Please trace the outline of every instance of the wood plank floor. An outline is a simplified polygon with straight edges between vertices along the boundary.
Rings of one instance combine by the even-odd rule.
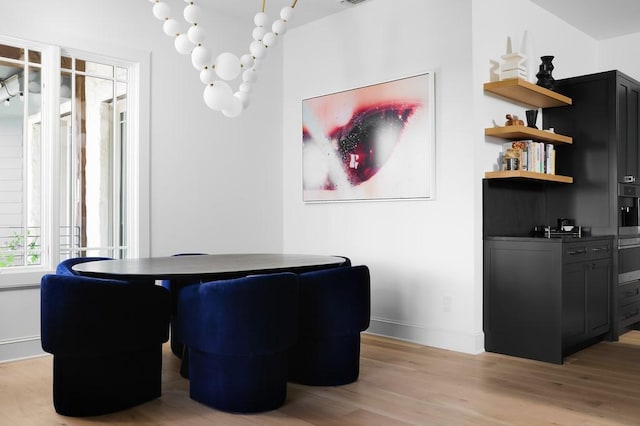
[[[363,335],[360,379],[355,383],[340,387],[312,387],[289,384],[287,401],[283,407],[271,412],[253,415],[237,415],[220,412],[191,400],[188,395],[188,382],[178,375],[179,362],[164,345],[163,394],[159,399],[119,413],[91,418],[70,418],[57,415],[52,407],[52,360],[50,356],[22,361],[0,364],[0,425],[93,425],[102,424],[127,425],[390,425],[640,425],[640,331],[633,331],[622,336],[619,342],[602,342],[567,358],[564,365],[556,365],[494,354],[467,355],[369,335]]]

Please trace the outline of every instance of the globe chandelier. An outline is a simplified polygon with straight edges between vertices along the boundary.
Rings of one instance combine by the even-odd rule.
[[[165,0],[149,0],[153,4],[153,15],[163,22],[163,32],[173,38],[175,48],[180,54],[190,55],[192,64],[200,74],[200,80],[205,86],[203,95],[204,101],[208,107],[228,117],[238,117],[248,106],[253,84],[257,81],[257,71],[268,50],[276,45],[279,37],[286,32],[287,24],[293,18],[294,10],[298,0],[294,0],[292,4],[281,9],[279,17],[269,25],[269,17],[265,12],[266,0],[262,0],[262,8],[254,17],[255,28],[252,33],[252,39],[248,48],[249,52],[240,56],[230,52],[223,52],[214,57],[212,52],[205,46],[206,33],[202,26],[203,11],[193,0],[185,0],[186,5],[183,11],[183,17],[189,25],[187,31],[183,31],[182,25],[172,16],[170,7]],[[241,81],[237,90],[233,89],[230,83],[239,77]]]

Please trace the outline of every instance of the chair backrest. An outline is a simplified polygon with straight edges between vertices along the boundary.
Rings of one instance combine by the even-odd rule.
[[[297,338],[298,294],[298,276],[292,273],[277,273],[273,274],[257,275],[234,279],[214,281],[184,288],[179,294],[178,309],[181,315],[180,332],[185,344],[203,351],[223,355],[257,355],[277,352],[285,350],[292,346]]]
[[[50,353],[87,354],[99,352],[111,353],[168,340],[168,329],[170,314],[170,301],[168,291],[160,286],[144,282],[131,282],[93,278],[74,275],[50,275],[41,277],[41,336],[43,349]]]
[[[112,258],[106,257],[77,257],[64,260],[57,265],[56,272],[57,275],[77,275],[72,269],[73,266],[77,264],[82,263],[93,261],[106,260],[112,260]]]
[[[300,296],[300,335],[338,336],[358,333],[367,329],[370,321],[370,275],[368,267],[363,265],[327,269],[299,274]]]

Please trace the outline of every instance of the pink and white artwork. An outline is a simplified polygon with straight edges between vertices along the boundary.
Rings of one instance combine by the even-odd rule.
[[[302,100],[302,124],[303,200],[309,202],[402,199],[433,199],[434,175],[434,135],[433,74],[428,73]]]

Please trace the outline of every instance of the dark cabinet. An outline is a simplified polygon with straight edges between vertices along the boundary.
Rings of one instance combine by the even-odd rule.
[[[640,133],[639,129],[640,123],[639,115],[640,111],[640,83],[619,74],[617,80],[618,116],[618,181],[622,183],[640,183],[639,167],[640,163],[640,158],[639,139]]]
[[[597,237],[578,239],[559,239],[500,237],[489,237],[485,239],[484,278],[484,314],[485,350],[555,363],[562,363],[563,357],[602,339],[611,330],[611,294],[613,237]]]
[[[640,193],[640,83],[622,72],[616,70],[559,80],[557,80],[555,90],[574,99],[571,109],[553,108],[543,110],[543,128],[553,127],[557,132],[571,134],[575,139],[570,151],[561,152],[564,148],[559,146],[557,156],[562,156],[562,161],[557,163],[560,173],[574,176],[574,183],[571,188],[553,187],[547,192],[550,217],[572,217],[579,224],[590,227],[593,235],[615,235],[617,246],[624,247],[633,239],[640,239],[640,228],[633,223],[626,223],[620,212],[637,202],[637,196],[626,194],[628,189],[632,195]],[[633,250],[625,248],[614,258],[613,275],[616,279],[612,301],[612,336],[615,340],[619,334],[640,324],[639,306],[632,303],[624,304],[619,296],[632,280],[640,279],[640,249]]]
[[[563,310],[563,347],[568,348],[579,347],[582,343],[594,337],[607,333],[610,329],[610,321],[611,261],[607,259],[590,261],[582,261],[578,263],[571,263],[563,266],[563,280],[562,284]]]

